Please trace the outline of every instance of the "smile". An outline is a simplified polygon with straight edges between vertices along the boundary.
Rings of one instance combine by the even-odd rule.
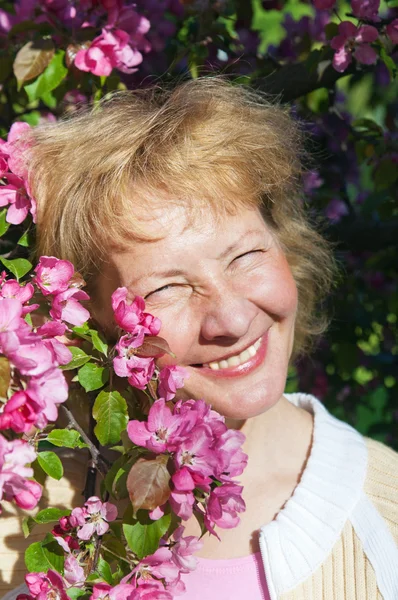
[[[249,373],[256,369],[263,361],[267,353],[268,339],[268,330],[267,333],[260,338],[250,346],[238,354],[230,356],[219,361],[214,361],[200,365],[192,365],[193,368],[198,369],[202,374],[217,377],[224,377],[228,378],[241,376]]]

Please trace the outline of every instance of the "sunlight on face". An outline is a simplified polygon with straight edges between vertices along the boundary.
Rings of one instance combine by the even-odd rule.
[[[222,414],[231,419],[243,419],[260,414],[275,405],[283,393],[293,341],[297,299],[297,291],[287,260],[258,210],[241,210],[236,214],[217,219],[210,214],[190,223],[184,207],[161,208],[153,218],[144,222],[151,232],[162,237],[158,241],[133,242],[127,251],[111,253],[110,262],[101,275],[98,283],[103,304],[98,310],[98,318],[102,323],[111,322],[110,295],[117,286],[127,286],[132,297],[139,294],[145,298],[146,310],[162,320],[161,336],[167,340],[177,358],[163,357],[158,361],[159,366],[172,363],[185,367],[189,373],[184,389],[179,391],[179,398],[203,398]]]

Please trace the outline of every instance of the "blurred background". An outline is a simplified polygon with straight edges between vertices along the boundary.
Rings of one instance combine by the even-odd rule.
[[[22,121],[34,126],[46,120],[55,120],[118,89],[131,89],[220,73],[237,82],[266,92],[289,106],[307,133],[308,162],[305,166],[303,201],[312,219],[333,244],[341,272],[327,308],[332,316],[332,325],[309,357],[303,358],[290,370],[287,391],[307,391],[319,397],[336,416],[353,424],[362,433],[398,448],[398,292],[397,288],[398,204],[397,194],[398,164],[397,108],[398,0],[307,1],[249,0],[45,0],[21,0],[17,2],[0,2],[0,136],[5,140],[13,122]],[[0,254],[23,256],[34,230],[25,235],[27,221],[9,228],[7,202],[0,192]]]

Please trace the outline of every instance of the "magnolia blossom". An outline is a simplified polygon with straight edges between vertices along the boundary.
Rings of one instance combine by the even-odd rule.
[[[84,540],[89,540],[95,533],[101,537],[110,528],[108,523],[116,519],[117,515],[117,509],[115,505],[108,502],[102,503],[98,497],[92,496],[85,502],[84,507],[78,507],[73,509],[68,521],[72,527],[78,527],[77,538]]]
[[[158,395],[168,401],[174,398],[177,390],[183,387],[184,383],[184,379],[188,377],[189,375],[186,369],[173,365],[171,366],[167,366],[162,369],[159,374]]]
[[[374,64],[377,60],[377,52],[369,45],[378,38],[378,32],[376,28],[368,25],[364,25],[358,28],[352,23],[347,20],[339,24],[339,34],[331,39],[331,46],[336,52],[333,59],[333,65],[336,70],[343,73],[352,61],[352,55],[359,63],[368,64]]]
[[[0,433],[0,500],[14,501],[20,507],[28,510],[33,509],[41,498],[42,490],[41,486],[36,482],[29,479],[33,474],[33,468],[25,466],[36,460],[36,453],[33,448],[26,442],[19,439],[8,442]]]

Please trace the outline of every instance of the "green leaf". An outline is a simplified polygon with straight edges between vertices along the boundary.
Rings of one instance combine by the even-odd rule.
[[[30,230],[28,229],[29,230],[25,231],[18,241],[17,244],[24,247],[29,247],[29,246],[31,243],[31,239]]]
[[[55,479],[60,480],[63,475],[63,468],[62,463],[58,456],[54,452],[48,451],[38,452],[37,459],[38,463],[46,474]]]
[[[29,537],[30,534],[36,524],[33,518],[31,517],[24,517],[22,521],[22,530],[25,538]]]
[[[30,103],[37,99],[47,96],[50,92],[59,86],[68,73],[68,70],[64,64],[64,60],[65,52],[62,50],[57,50],[51,61],[42,73],[37,78],[35,81],[25,86],[25,90],[28,96]]]
[[[27,260],[22,258],[11,260],[6,259],[2,257],[0,257],[2,264],[15,276],[18,281],[32,269],[32,264]]]
[[[128,497],[128,493],[126,485],[127,483],[127,478],[130,470],[137,457],[137,453],[134,457],[129,457],[127,454],[120,457],[115,461],[106,475],[104,480],[105,486],[108,492],[117,499],[120,500]]]
[[[109,378],[109,369],[105,369],[104,367],[100,367],[93,363],[89,362],[79,369],[78,374],[78,380],[86,392],[92,391],[100,388],[104,386],[107,382]]]
[[[112,572],[110,566],[106,560],[101,556],[100,556],[98,560],[97,566],[96,570],[99,574],[104,580],[107,583],[111,585],[113,584],[113,579]]]
[[[6,216],[8,208],[4,208],[4,209],[0,211],[0,237],[4,235],[7,231],[10,225],[6,220]]]
[[[69,350],[71,351],[73,357],[71,361],[67,364],[61,367],[64,370],[71,370],[76,369],[82,366],[88,362],[92,357],[92,356],[86,354],[81,348],[74,346],[69,346]]]
[[[48,435],[47,440],[52,444],[59,447],[74,448],[84,448],[89,446],[85,443],[82,439],[78,431],[71,429],[53,429]]]
[[[96,330],[90,330],[90,333],[92,341],[94,348],[106,356],[108,351],[108,346]]]
[[[55,541],[52,535],[48,534],[44,541],[32,543],[27,549],[25,553],[25,562],[28,572],[47,572],[50,568],[60,573],[63,571],[64,559],[64,552],[60,545]]]
[[[386,66],[389,72],[391,79],[395,79],[395,78],[397,74],[397,66],[395,62],[392,57],[388,55],[385,49],[386,48],[381,48],[380,57]]]
[[[84,600],[88,599],[90,596],[90,594],[81,588],[71,587],[66,590],[66,594],[73,600],[80,600],[78,599]]]
[[[61,517],[65,516],[69,516],[72,511],[68,509],[50,508],[45,508],[37,513],[34,517],[32,517],[34,521],[38,524],[44,524],[58,521]]]
[[[124,517],[123,530],[126,540],[130,549],[141,559],[155,552],[158,548],[160,539],[167,531],[170,525],[171,519],[171,515],[167,514],[155,521],[151,520],[146,512],[142,511],[138,511],[136,520],[132,516],[132,510],[129,506]]]
[[[121,432],[126,429],[128,421],[128,413],[126,401],[120,393],[116,391],[109,392],[101,391],[96,399],[93,408],[93,416],[97,423],[94,429],[94,432],[97,438],[102,445],[114,445],[120,440]]]

